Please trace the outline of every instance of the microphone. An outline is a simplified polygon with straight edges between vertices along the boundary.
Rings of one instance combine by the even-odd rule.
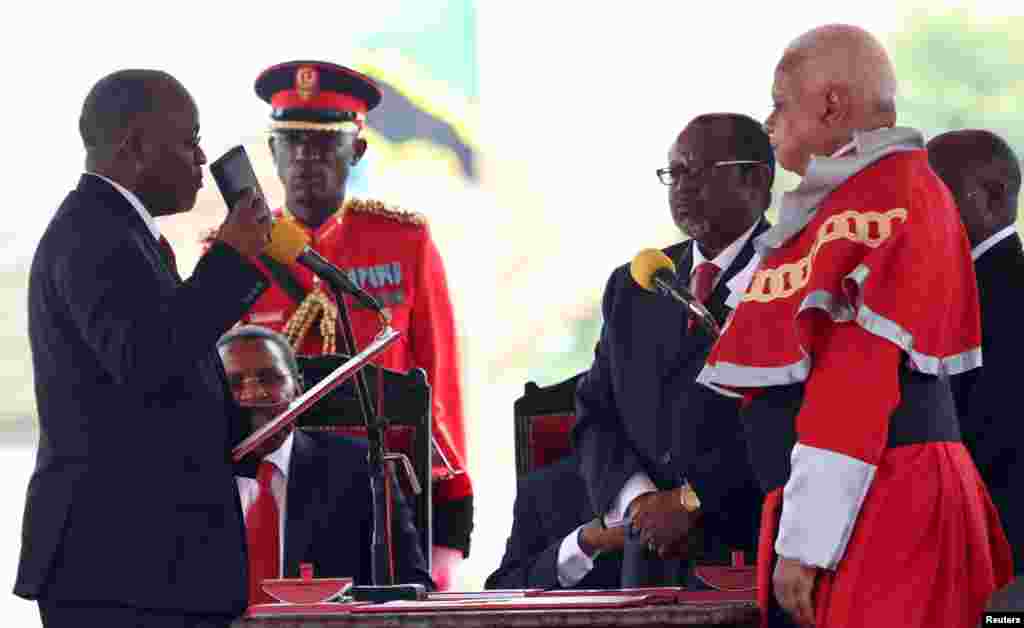
[[[702,303],[686,288],[679,284],[674,262],[663,251],[656,249],[644,249],[637,254],[630,265],[630,273],[635,282],[646,290],[670,297],[685,305],[713,338],[717,339],[721,332],[718,322]]]
[[[308,246],[308,237],[302,228],[289,219],[282,218],[275,221],[271,230],[270,241],[264,251],[269,257],[282,264],[297,262],[305,267],[337,289],[350,295],[367,307],[381,314],[383,308],[375,298],[363,290],[344,273]]]

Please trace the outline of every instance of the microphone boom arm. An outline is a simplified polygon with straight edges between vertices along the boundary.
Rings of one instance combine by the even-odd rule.
[[[687,291],[681,289],[672,282],[667,280],[656,273],[652,278],[652,284],[659,292],[684,304],[709,334],[714,341],[721,335],[721,329],[713,314],[701,303]]]

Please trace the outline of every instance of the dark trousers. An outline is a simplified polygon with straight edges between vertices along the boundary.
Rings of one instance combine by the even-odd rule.
[[[44,600],[38,600],[43,628],[218,628],[228,628],[234,618],[226,615],[203,615],[187,614],[171,611],[140,609],[131,607]]]
[[[630,588],[660,586],[681,586],[696,590],[705,590],[710,589],[694,576],[693,561],[685,560],[666,560],[659,558],[655,552],[650,551],[642,540],[640,532],[629,523],[626,526],[621,582],[622,588]]]

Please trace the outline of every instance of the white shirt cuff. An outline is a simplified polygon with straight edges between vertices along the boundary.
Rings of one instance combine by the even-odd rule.
[[[802,564],[835,570],[844,554],[862,505],[876,472],[876,466],[838,452],[796,443],[791,456],[791,475],[783,490],[783,506],[775,550],[778,555],[793,560],[799,560]]]
[[[593,558],[587,555],[581,548],[578,542],[578,536],[581,530],[586,524],[580,526],[564,538],[559,548],[557,560],[557,576],[559,583],[562,587],[569,588],[573,587],[593,569],[594,563]]]
[[[621,524],[627,517],[628,507],[637,496],[659,490],[647,474],[640,472],[631,476],[620,491],[613,503],[610,510],[606,513],[604,518],[606,526],[611,527]]]

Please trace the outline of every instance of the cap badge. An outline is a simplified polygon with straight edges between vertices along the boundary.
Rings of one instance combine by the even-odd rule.
[[[318,72],[316,68],[311,66],[301,66],[296,70],[295,79],[295,88],[298,95],[302,100],[308,100],[314,96],[318,88]]]

